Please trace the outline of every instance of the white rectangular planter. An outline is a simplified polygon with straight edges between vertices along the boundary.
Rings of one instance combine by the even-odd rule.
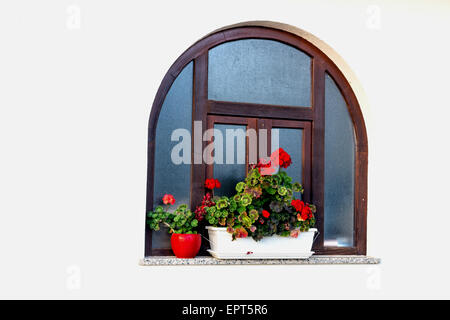
[[[209,251],[214,257],[223,259],[300,259],[309,258],[313,253],[311,250],[317,229],[313,228],[306,232],[301,232],[297,238],[277,236],[265,237],[259,241],[255,241],[251,237],[245,238],[239,238],[233,241],[231,234],[226,231],[226,228],[222,228],[207,226],[211,248]]]

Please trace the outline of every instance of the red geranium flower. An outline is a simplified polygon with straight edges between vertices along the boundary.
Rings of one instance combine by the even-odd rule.
[[[220,188],[221,186],[221,185],[218,179],[206,179],[205,182],[205,188],[212,190],[212,189],[216,188]]]
[[[235,230],[235,237],[238,238],[246,238],[248,235],[248,233],[245,228],[241,227],[240,227],[236,229]]]
[[[169,194],[165,194],[162,199],[163,203],[167,205],[168,204],[173,205],[175,202],[175,197],[174,199],[173,195]]]
[[[268,210],[263,210],[262,213],[263,217],[268,218],[270,217],[270,212],[266,211]]]
[[[305,206],[304,202],[300,200],[296,199],[291,201],[291,205],[295,208],[297,212],[301,212]]]
[[[275,167],[279,166],[283,168],[286,168],[290,166],[292,162],[290,155],[285,151],[281,148],[279,148],[271,154],[270,160]]]
[[[312,211],[310,207],[306,205],[305,205],[302,210],[301,213],[301,218],[304,220],[308,220],[306,219],[312,218]]]
[[[289,154],[288,153],[283,151],[280,156],[280,166],[284,168],[286,168],[290,166],[292,164],[292,160]]]
[[[206,211],[205,208],[214,206],[216,204],[215,203],[212,199],[211,195],[208,191],[205,196],[203,198],[201,205],[197,206],[194,213],[195,213],[195,217],[198,221],[202,221],[203,220],[205,215],[206,215]]]
[[[260,159],[257,165],[256,164],[256,168],[258,168],[259,173],[263,176],[267,175],[271,175],[275,172],[275,168],[272,165],[271,161],[263,160],[265,159]]]
[[[273,166],[279,166],[280,164],[280,156],[279,151],[281,148],[277,150],[272,153],[270,157],[271,162],[275,165]]]

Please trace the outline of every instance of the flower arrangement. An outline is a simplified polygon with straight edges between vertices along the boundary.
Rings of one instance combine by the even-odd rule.
[[[213,189],[222,187],[218,179],[206,179],[205,184],[207,191],[200,205],[192,213],[186,204],[179,205],[172,213],[167,210],[175,203],[175,198],[169,194],[164,195],[163,202],[167,207],[157,206],[155,210],[148,213],[148,225],[153,230],[160,230],[161,223],[168,227],[170,233],[181,234],[197,234],[197,229],[204,220],[210,225],[216,227],[226,227],[228,232],[232,234],[232,239],[251,237],[257,241],[265,237],[276,235],[296,238],[302,232],[307,231],[315,225],[315,206],[294,197],[294,192],[303,193],[303,188],[301,184],[292,180],[283,169],[288,168],[292,162],[290,155],[281,148],[271,154],[269,160],[261,160],[255,165],[251,165],[246,179],[236,184],[236,194],[232,196],[212,197]]]
[[[205,218],[210,225],[217,227],[227,227],[227,231],[232,234],[233,239],[250,236],[257,241],[265,237],[275,235],[297,237],[300,232],[307,231],[315,224],[314,214],[316,210],[315,206],[294,198],[294,192],[303,192],[303,188],[299,182],[293,182],[284,170],[292,164],[291,156],[281,148],[273,152],[268,161],[260,160],[257,165],[252,165],[246,179],[236,185],[236,194],[231,197],[212,198],[206,194],[201,206],[202,214],[206,213]],[[210,181],[204,184],[208,188],[214,184]]]
[[[186,204],[181,204],[172,212],[169,211],[170,207],[175,204],[176,201],[173,195],[169,194],[165,194],[162,199],[165,206],[157,206],[154,210],[147,213],[147,223],[150,229],[157,231],[161,230],[161,225],[167,226],[170,234],[198,234],[199,223],[203,220],[206,213],[205,208],[210,207],[215,205],[211,192],[215,188],[220,188],[221,185],[218,179],[207,179],[205,182],[205,188],[211,191],[206,193],[202,201],[202,204],[197,207],[193,213]]]
[[[151,229],[156,231],[160,230],[160,225],[166,225],[169,229],[169,233],[180,234],[197,234],[197,229],[199,221],[196,219],[196,215],[189,210],[186,204],[179,205],[172,213],[168,211],[171,205],[174,205],[176,200],[173,195],[167,194],[163,196],[163,202],[167,207],[159,206],[154,209],[154,210],[147,213],[148,218],[147,222],[150,228]]]

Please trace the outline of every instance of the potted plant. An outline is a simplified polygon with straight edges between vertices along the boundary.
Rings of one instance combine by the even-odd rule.
[[[198,221],[195,217],[195,214],[191,212],[185,203],[177,207],[173,212],[169,212],[170,206],[175,204],[175,198],[169,194],[163,196],[163,202],[167,207],[160,206],[156,207],[154,211],[148,212],[147,216],[148,218],[147,223],[152,230],[159,231],[162,224],[168,227],[168,231],[172,234],[171,239],[171,244],[172,250],[177,258],[194,258],[199,252],[201,245],[201,235],[197,233]]]
[[[266,161],[260,160],[257,165],[253,165],[244,181],[237,183],[235,196],[214,198],[204,207],[205,217],[210,226],[207,226],[211,248],[210,253],[214,256],[220,258],[307,258],[313,254],[311,250],[316,230],[314,226],[315,222],[314,214],[316,210],[315,206],[294,197],[294,192],[303,192],[303,188],[299,183],[295,182],[281,169],[286,169],[291,163],[291,157],[281,148],[271,154],[270,160]]]

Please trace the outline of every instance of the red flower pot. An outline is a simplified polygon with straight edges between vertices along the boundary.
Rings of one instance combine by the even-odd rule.
[[[171,237],[171,243],[172,249],[177,258],[194,258],[200,250],[201,244],[201,238],[200,234],[178,234],[174,233]]]

